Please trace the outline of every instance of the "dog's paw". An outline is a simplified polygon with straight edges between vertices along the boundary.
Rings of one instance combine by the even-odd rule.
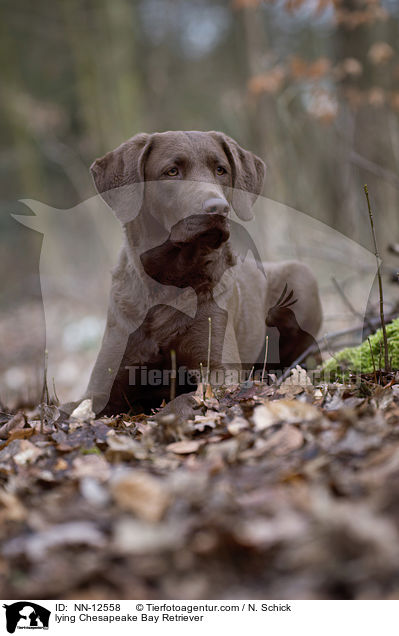
[[[72,412],[78,407],[82,400],[78,400],[73,402],[63,403],[58,407],[59,409],[60,414],[59,421],[63,421],[68,420]]]

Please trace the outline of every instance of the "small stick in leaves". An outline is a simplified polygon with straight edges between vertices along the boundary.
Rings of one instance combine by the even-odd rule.
[[[203,365],[201,361],[200,363],[200,381],[203,386],[204,384],[204,380],[203,369]]]
[[[208,317],[208,327],[209,325],[208,332],[208,349],[207,364],[207,368],[206,385],[210,384],[209,383],[210,371],[210,365],[211,345],[212,324],[212,320],[211,317]]]
[[[367,183],[364,187],[364,191],[366,196],[369,216],[372,233],[377,265],[377,273],[379,289],[380,305],[380,315],[384,347],[384,361],[385,371],[390,371],[388,343],[385,323],[383,303],[383,291],[381,273],[380,269],[381,261],[379,254],[374,226],[373,216],[370,203]]]
[[[44,403],[49,403],[49,395],[47,381],[48,356],[48,351],[45,349],[44,366],[43,383],[42,390],[40,408],[40,433],[43,434],[44,432]]]
[[[268,353],[268,346],[269,336],[266,336],[265,345],[265,351],[264,362],[262,372],[261,380],[263,383],[266,368]]]
[[[205,402],[205,398],[206,388],[204,375],[203,368],[203,364],[204,363],[200,362],[200,384],[202,388],[202,397]]]

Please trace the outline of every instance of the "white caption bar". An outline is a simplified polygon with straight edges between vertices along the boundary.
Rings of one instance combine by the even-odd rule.
[[[399,611],[399,601],[284,601],[266,600],[150,601],[146,600],[120,601],[28,601],[3,601],[0,610],[0,633],[18,636],[29,636],[30,629],[47,634],[71,635],[76,628],[88,635],[110,634],[110,627],[113,634],[158,634],[175,636],[177,630],[198,633],[211,630],[257,630],[252,633],[280,635],[335,636],[339,633],[361,632],[363,636],[374,636],[385,627],[396,625]]]

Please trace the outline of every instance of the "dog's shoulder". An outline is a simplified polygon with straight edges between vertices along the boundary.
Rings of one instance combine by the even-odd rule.
[[[257,262],[253,257],[247,257],[244,261],[238,260],[234,266],[226,270],[220,282],[215,289],[215,300],[220,306],[231,307],[233,305],[237,308],[250,299],[257,299],[262,306],[267,295],[268,283],[268,278],[264,270],[263,264]]]

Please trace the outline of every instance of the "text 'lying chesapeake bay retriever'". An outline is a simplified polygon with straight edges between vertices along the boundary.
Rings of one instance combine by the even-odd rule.
[[[86,393],[96,413],[108,414],[159,407],[170,396],[171,356],[175,351],[177,395],[194,390],[201,364],[205,375],[210,374],[211,382],[222,383],[237,380],[236,372],[261,363],[264,357],[266,325],[277,327],[279,338],[277,345],[279,360],[268,364],[268,368],[286,368],[303,352],[317,333],[321,322],[321,308],[315,279],[307,267],[297,262],[261,263],[257,255],[257,248],[242,222],[252,219],[252,207],[263,185],[266,170],[263,161],[252,153],[241,148],[233,139],[219,132],[180,131],[137,135],[93,163],[91,169],[97,190],[121,221],[124,231],[124,243],[113,275],[107,322],[101,347]],[[170,407],[179,410],[179,397]]]

